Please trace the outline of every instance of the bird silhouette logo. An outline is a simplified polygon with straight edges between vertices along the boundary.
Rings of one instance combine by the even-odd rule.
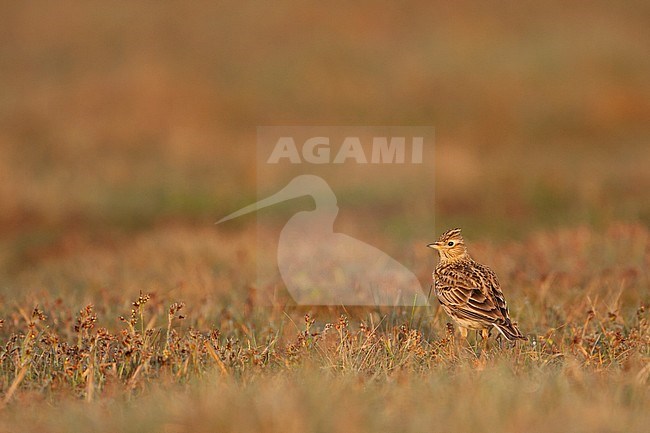
[[[278,242],[277,259],[279,272],[288,291],[298,305],[400,306],[429,305],[418,278],[406,267],[378,248],[345,234],[334,232],[333,226],[338,213],[337,198],[330,186],[323,178],[315,175],[299,175],[291,180],[287,185],[275,194],[243,208],[219,220],[218,224],[285,201],[304,196],[312,196],[316,209],[298,212],[290,218],[281,231]]]

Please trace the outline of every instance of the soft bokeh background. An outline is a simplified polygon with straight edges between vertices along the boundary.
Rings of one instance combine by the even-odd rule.
[[[384,2],[294,4],[285,1],[268,4],[229,2],[167,2],[163,4],[14,2],[3,4],[0,16],[0,267],[4,289],[32,290],[32,282],[22,274],[84,250],[118,251],[137,236],[157,236],[171,227],[180,231],[212,230],[214,220],[252,201],[256,194],[255,143],[257,125],[433,125],[436,129],[435,199],[413,186],[382,191],[384,201],[356,200],[359,227],[378,222],[375,230],[396,243],[425,242],[449,226],[462,226],[471,239],[518,239],[535,229],[585,225],[600,228],[616,220],[650,224],[650,58],[646,55],[650,34],[650,8],[646,2],[573,4],[525,2],[504,6],[419,2],[405,6]],[[384,184],[349,194],[373,197]]]
[[[477,241],[521,240],[538,230],[582,227],[599,231],[615,222],[650,224],[650,57],[646,56],[650,32],[650,8],[646,2],[629,2],[622,7],[605,2],[572,5],[523,2],[507,6],[431,3],[396,5],[391,2],[313,3],[166,2],[158,5],[35,2],[3,4],[0,18],[0,272],[3,291],[10,295],[71,290],[84,295],[100,288],[132,294],[145,287],[176,295],[182,286],[206,292],[249,284],[247,273],[223,269],[251,266],[250,245],[255,236],[250,220],[214,228],[213,221],[255,200],[257,183],[255,161],[257,125],[433,125],[436,129],[435,162],[420,182],[395,178],[391,189],[385,181],[341,193],[340,198],[353,206],[342,210],[339,229],[364,233],[364,239],[390,251],[423,244],[450,226],[462,226],[467,237]],[[419,275],[426,281],[431,258],[414,255],[411,262],[429,260]],[[280,216],[288,217],[308,202],[290,204]],[[191,262],[205,262],[208,276],[192,270]],[[431,193],[430,178],[435,178],[435,198]]]

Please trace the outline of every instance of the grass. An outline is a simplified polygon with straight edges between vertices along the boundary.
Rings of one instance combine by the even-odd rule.
[[[165,430],[281,431],[398,430],[402,431],[496,429],[503,431],[567,429],[574,431],[642,431],[647,419],[650,400],[650,337],[647,262],[649,232],[644,226],[623,224],[598,233],[586,228],[537,233],[522,242],[501,243],[474,242],[475,257],[491,263],[500,275],[513,314],[530,340],[516,345],[493,343],[485,353],[476,341],[457,341],[452,325],[436,305],[430,308],[374,309],[310,308],[292,306],[289,300],[271,305],[257,302],[262,297],[229,277],[233,269],[226,265],[213,267],[219,260],[208,246],[223,244],[228,237],[232,248],[217,253],[228,264],[228,256],[245,257],[257,248],[244,231],[236,235],[198,229],[160,229],[110,248],[79,246],[66,257],[29,269],[13,278],[37,286],[37,279],[69,278],[70,269],[93,269],[99,276],[118,267],[115,250],[121,250],[128,261],[111,287],[84,289],[83,297],[95,299],[92,304],[73,306],[69,299],[83,299],[63,289],[35,298],[5,297],[2,316],[0,364],[3,417],[0,428],[8,430],[19,424],[22,431],[88,429],[107,431]],[[171,281],[193,269],[194,278],[167,292],[137,293],[130,281],[161,279]],[[422,260],[415,271],[426,275],[431,260]],[[145,266],[136,263],[139,256],[159,258]],[[174,269],[166,264],[167,259],[190,267]],[[254,267],[239,269],[253,277]]]

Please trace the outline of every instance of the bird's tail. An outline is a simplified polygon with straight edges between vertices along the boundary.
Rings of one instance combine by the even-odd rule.
[[[507,320],[503,323],[495,323],[494,325],[501,334],[508,340],[513,341],[518,339],[525,340],[527,339],[521,332],[515,323],[513,323],[509,320]]]

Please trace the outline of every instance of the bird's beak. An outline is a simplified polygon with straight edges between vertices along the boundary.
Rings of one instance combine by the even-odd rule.
[[[436,250],[440,248],[441,244],[440,242],[433,242],[435,243],[428,244],[427,247],[429,248],[436,249]]]

